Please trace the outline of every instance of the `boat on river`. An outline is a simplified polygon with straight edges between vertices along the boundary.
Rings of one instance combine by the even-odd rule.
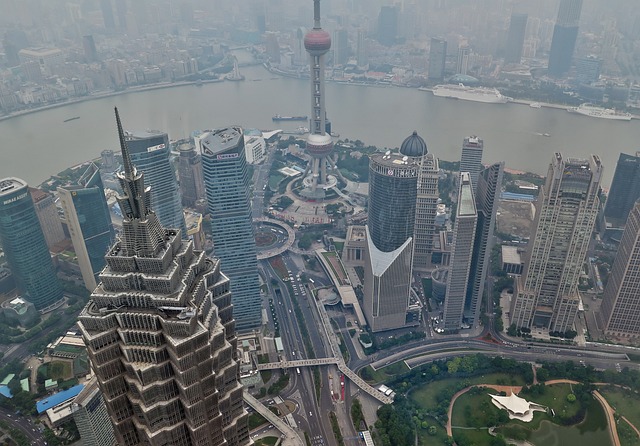
[[[457,85],[438,85],[433,88],[432,92],[434,96],[472,101],[486,103],[505,103],[511,99],[503,95],[496,88],[478,87],[470,87],[463,84],[459,84]]]
[[[272,117],[273,122],[274,121],[306,121],[309,117],[305,115],[303,116],[284,116],[277,114]]]
[[[585,103],[577,107],[572,107],[567,109],[567,111],[580,114],[586,116],[597,118],[613,120],[618,120],[629,121],[632,119],[632,115],[629,113],[620,112],[613,109],[609,109],[593,105],[588,103]]]

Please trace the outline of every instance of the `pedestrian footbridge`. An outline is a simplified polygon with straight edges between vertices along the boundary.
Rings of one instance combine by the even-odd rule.
[[[340,358],[322,358],[286,361],[258,364],[257,370],[263,370],[284,369],[316,366],[325,365],[337,365],[338,369],[349,379],[363,391],[375,398],[383,404],[391,404],[394,400],[382,392],[366,383],[363,379],[350,369],[346,365],[340,356]]]

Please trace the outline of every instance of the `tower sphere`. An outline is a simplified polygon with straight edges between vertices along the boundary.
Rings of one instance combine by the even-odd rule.
[[[412,134],[404,140],[400,148],[400,153],[403,155],[413,157],[420,157],[425,155],[428,153],[427,146],[423,138],[418,135],[416,130]]]
[[[305,35],[304,39],[304,43],[306,51],[313,55],[322,55],[329,51],[331,47],[331,39],[330,34],[326,31],[322,29],[312,29]]]
[[[312,156],[316,157],[320,157],[325,156],[331,153],[333,149],[333,142],[330,135],[324,134],[325,135],[317,134],[309,134],[307,141],[306,147],[306,151]]]

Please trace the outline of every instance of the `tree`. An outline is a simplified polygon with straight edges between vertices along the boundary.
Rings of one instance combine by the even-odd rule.
[[[437,433],[437,427],[434,425],[430,425],[428,429],[428,434],[432,436],[435,436]]]
[[[569,403],[574,403],[576,401],[576,397],[573,393],[569,393],[566,398]]]

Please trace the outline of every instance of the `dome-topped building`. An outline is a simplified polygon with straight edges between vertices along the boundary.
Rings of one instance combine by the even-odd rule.
[[[400,148],[400,154],[411,157],[420,157],[426,155],[428,152],[427,146],[423,138],[419,136],[415,130],[414,130],[412,134],[404,140]]]

